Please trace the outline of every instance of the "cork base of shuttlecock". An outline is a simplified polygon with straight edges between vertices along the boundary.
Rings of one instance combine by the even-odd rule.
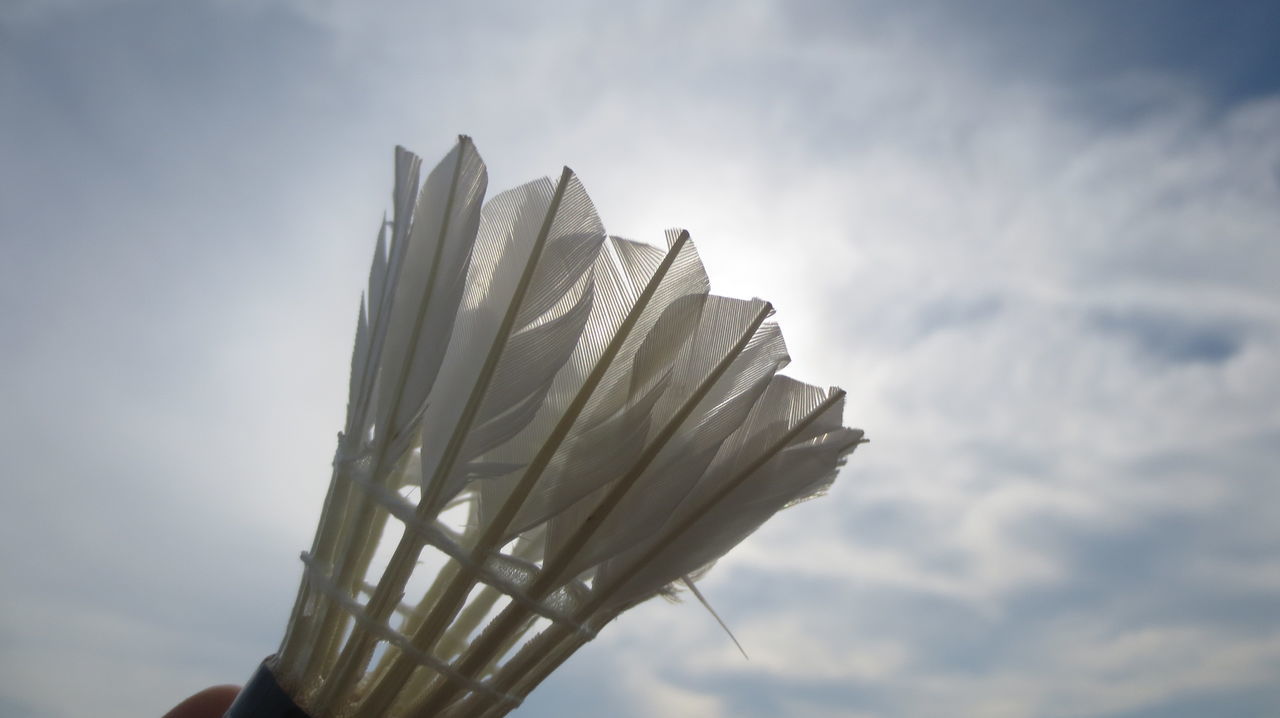
[[[267,658],[259,667],[250,680],[246,683],[236,699],[225,714],[223,718],[311,718],[308,714],[300,708],[279,684],[269,667],[271,659]]]

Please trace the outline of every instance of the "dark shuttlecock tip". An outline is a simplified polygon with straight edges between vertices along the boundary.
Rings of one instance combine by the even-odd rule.
[[[300,708],[278,683],[267,665],[271,659],[267,659],[261,664],[224,715],[224,718],[311,718],[308,714]]]

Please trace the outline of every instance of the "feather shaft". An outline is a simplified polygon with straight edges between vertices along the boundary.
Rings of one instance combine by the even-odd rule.
[[[707,612],[713,617],[720,627],[730,639],[745,659],[749,660],[749,656],[741,644],[725,622],[718,614],[698,588],[691,577],[686,575],[681,577],[680,581],[695,597]]]

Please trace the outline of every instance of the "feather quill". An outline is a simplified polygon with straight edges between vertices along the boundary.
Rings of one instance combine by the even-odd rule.
[[[745,659],[749,660],[749,656],[741,644],[725,622],[714,609],[705,597],[697,587],[691,576],[685,576],[681,578],[681,584],[689,590],[704,608],[716,621]]]

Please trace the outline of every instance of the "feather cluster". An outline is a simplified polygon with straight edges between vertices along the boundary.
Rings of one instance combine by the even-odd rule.
[[[665,249],[607,235],[578,179],[567,167],[557,182],[541,179],[485,200],[487,170],[469,138],[464,137],[422,182],[419,157],[397,148],[393,216],[382,223],[356,331],[347,420],[338,445],[331,484],[288,631],[271,668],[280,683],[311,716],[503,716],[567,657],[622,611],[698,575],[777,511],[824,489],[863,433],[842,426],[843,391],[816,388],[778,374],[789,358],[768,302],[714,296],[688,233],[670,230]]]

